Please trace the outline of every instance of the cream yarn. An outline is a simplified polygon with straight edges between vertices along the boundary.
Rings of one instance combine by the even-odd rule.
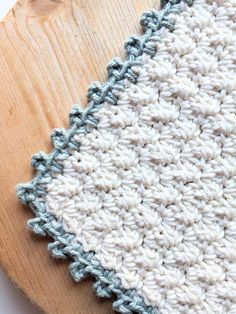
[[[174,32],[164,29],[160,32],[162,39],[157,45],[157,53],[153,58],[143,53],[141,65],[132,68],[139,75],[136,83],[126,82],[125,91],[118,94],[118,106],[111,106],[105,102],[102,109],[94,115],[99,119],[98,127],[87,134],[76,135],[75,139],[81,143],[80,149],[62,162],[64,171],[56,176],[46,187],[48,192],[45,199],[48,210],[62,222],[66,231],[74,233],[85,251],[94,251],[96,257],[104,268],[114,270],[125,289],[135,289],[148,305],[158,308],[162,314],[192,313],[236,313],[236,99],[236,0],[195,0],[191,7],[181,3],[183,11],[179,16],[173,15],[176,20]]]

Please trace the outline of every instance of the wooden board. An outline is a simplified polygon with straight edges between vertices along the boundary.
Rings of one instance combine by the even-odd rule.
[[[73,104],[78,102],[85,107],[88,86],[95,80],[104,81],[106,77],[106,65],[114,56],[124,56],[123,43],[129,35],[140,31],[139,18],[142,12],[151,8],[158,8],[160,1],[154,0],[21,0],[14,7],[0,24],[0,131],[0,190],[1,194],[0,207],[0,261],[10,278],[36,303],[47,313],[112,313],[111,300],[99,300],[91,289],[92,280],[87,280],[79,284],[73,282],[67,270],[68,262],[53,259],[47,252],[47,239],[32,235],[26,228],[26,220],[33,215],[29,210],[20,204],[15,195],[15,184],[32,179],[33,172],[30,166],[31,155],[40,150],[49,151],[51,147],[49,137],[52,128],[68,125],[68,114]]]

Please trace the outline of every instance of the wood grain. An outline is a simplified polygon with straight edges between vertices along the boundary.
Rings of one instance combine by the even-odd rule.
[[[30,164],[31,155],[40,150],[49,151],[51,147],[49,137],[52,128],[68,125],[68,114],[73,104],[78,102],[85,107],[87,88],[95,80],[106,81],[106,65],[114,56],[124,56],[123,43],[129,35],[140,31],[139,17],[144,10],[158,7],[159,1],[153,0],[21,0],[14,7],[0,24],[0,86],[1,90],[0,103],[1,108],[0,119],[0,190],[1,194],[0,207],[0,261],[10,278],[37,304],[47,313],[112,313],[111,300],[99,300],[91,288],[92,280],[87,280],[79,284],[73,282],[67,270],[68,262],[54,260],[47,252],[47,239],[34,236],[26,228],[26,220],[32,216],[31,212],[20,204],[15,195],[15,184],[32,179],[33,173]]]

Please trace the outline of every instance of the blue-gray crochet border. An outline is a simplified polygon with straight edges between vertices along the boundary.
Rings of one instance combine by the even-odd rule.
[[[135,82],[137,78],[136,74],[131,70],[132,65],[140,64],[142,54],[145,53],[154,56],[156,52],[156,42],[160,40],[160,36],[159,31],[162,26],[172,30],[174,26],[173,22],[170,18],[170,13],[180,13],[181,9],[181,0],[172,0],[168,1],[162,1],[162,10],[158,11],[154,10],[143,14],[140,21],[145,33],[141,36],[131,36],[125,44],[126,57],[124,62],[116,58],[107,66],[108,74],[108,81],[103,85],[97,82],[91,85],[88,91],[88,98],[89,104],[84,111],[78,106],[73,108],[70,114],[70,127],[68,130],[62,129],[54,129],[51,135],[52,141],[54,148],[50,154],[46,154],[41,152],[33,156],[32,161],[32,166],[38,171],[35,177],[31,182],[17,185],[17,196],[23,203],[28,204],[35,214],[35,218],[30,219],[27,224],[29,228],[39,235],[49,235],[53,238],[54,242],[48,244],[48,248],[54,257],[63,258],[69,257],[72,261],[69,267],[71,273],[75,281],[79,281],[89,275],[95,276],[96,281],[94,285],[97,295],[104,297],[110,297],[115,294],[117,298],[113,305],[113,309],[121,313],[159,313],[159,310],[145,304],[143,298],[139,296],[135,290],[122,288],[120,280],[116,275],[114,271],[104,269],[96,258],[94,252],[85,252],[81,244],[77,242],[74,235],[65,231],[61,223],[58,222],[55,216],[47,212],[45,203],[42,197],[46,192],[44,186],[49,183],[56,173],[62,173],[63,169],[60,162],[70,156],[72,151],[79,149],[79,143],[73,139],[75,134],[86,133],[96,126],[99,121],[92,115],[100,109],[103,103],[107,102],[113,105],[117,104],[116,92],[122,90],[126,79]],[[194,0],[184,0],[187,4],[191,5]]]

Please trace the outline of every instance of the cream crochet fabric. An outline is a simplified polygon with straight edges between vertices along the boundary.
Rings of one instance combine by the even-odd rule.
[[[139,76],[136,82],[125,81],[125,91],[117,92],[118,100],[117,105],[112,106],[105,102],[100,110],[94,115],[99,121],[98,125],[89,132],[76,135],[74,139],[80,143],[80,148],[62,162],[63,173],[57,175],[46,185],[47,193],[44,197],[48,211],[57,217],[58,221],[62,223],[66,232],[73,233],[86,252],[95,251],[95,256],[104,268],[115,271],[124,289],[133,289],[143,298],[145,303],[159,310],[161,314],[196,313],[236,313],[236,103],[236,0],[195,0],[190,7],[182,1],[180,15],[173,14],[175,25],[173,32],[163,28],[160,33],[161,39],[157,44],[157,51],[154,57],[143,53],[140,65],[133,66],[132,70]]]

